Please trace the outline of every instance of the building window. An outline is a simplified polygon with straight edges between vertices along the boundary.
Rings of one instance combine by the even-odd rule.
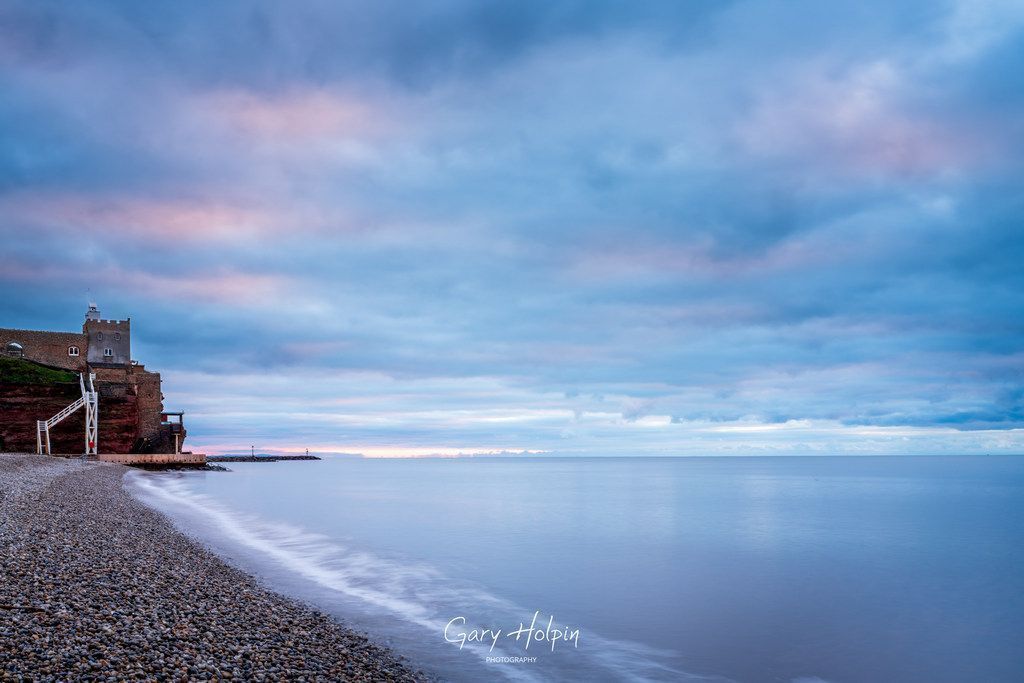
[[[115,333],[115,341],[120,341],[121,339],[121,335],[118,331],[118,333]]]
[[[111,357],[113,356],[113,352],[111,348],[105,348],[103,352],[104,357]]]
[[[104,340],[103,339],[103,334],[102,332],[98,332],[97,335],[97,339],[100,341]]]
[[[68,355],[70,356],[74,356],[76,357],[80,355],[80,352],[79,347],[75,346],[69,346],[68,351]]]

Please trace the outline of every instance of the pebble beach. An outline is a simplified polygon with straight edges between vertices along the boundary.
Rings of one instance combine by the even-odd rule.
[[[422,681],[430,679],[384,648],[315,609],[263,588],[255,578],[230,566],[173,527],[168,518],[136,501],[122,487],[124,466],[35,455],[4,454],[0,456],[0,680],[87,681],[158,680]]]

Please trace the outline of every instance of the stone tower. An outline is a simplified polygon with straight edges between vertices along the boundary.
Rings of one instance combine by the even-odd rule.
[[[103,320],[95,303],[91,303],[85,317],[83,332],[87,339],[87,362],[92,366],[128,366],[131,362],[130,335],[130,318],[125,320]]]

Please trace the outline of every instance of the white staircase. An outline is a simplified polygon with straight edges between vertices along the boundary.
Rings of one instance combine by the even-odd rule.
[[[84,374],[80,374],[80,385],[82,396],[49,419],[37,421],[37,454],[51,454],[50,435],[51,428],[84,406],[86,411],[85,455],[97,455],[98,427],[98,395],[94,386],[95,374],[89,373],[89,390],[85,387]]]

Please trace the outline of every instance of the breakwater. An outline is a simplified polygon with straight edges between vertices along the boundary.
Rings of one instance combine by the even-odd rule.
[[[279,461],[310,460],[322,460],[319,457],[310,455],[278,456],[272,456],[232,455],[225,455],[221,456],[207,456],[207,462],[274,462]]]

